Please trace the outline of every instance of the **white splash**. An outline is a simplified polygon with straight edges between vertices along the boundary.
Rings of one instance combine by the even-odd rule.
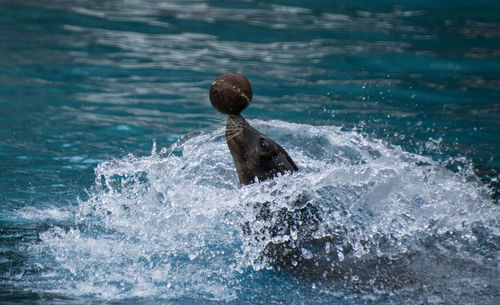
[[[188,297],[209,300],[229,301],[241,298],[242,291],[255,290],[254,295],[265,294],[266,287],[251,287],[251,274],[272,268],[262,253],[268,241],[283,242],[300,238],[300,233],[291,229],[288,233],[258,241],[242,232],[242,225],[247,222],[255,232],[271,224],[261,220],[251,203],[272,202],[271,211],[295,210],[297,202],[316,204],[321,214],[321,221],[314,233],[315,239],[335,234],[343,238],[337,243],[325,243],[320,251],[304,247],[299,250],[306,259],[325,258],[329,265],[320,275],[331,269],[352,270],[349,279],[340,279],[352,286],[370,283],[372,273],[358,274],[354,267],[378,260],[388,261],[388,272],[401,272],[394,269],[391,262],[408,262],[404,270],[424,284],[410,286],[424,301],[443,296],[435,292],[442,288],[452,294],[452,299],[466,294],[477,295],[480,284],[495,289],[499,285],[490,282],[490,277],[497,272],[499,230],[498,223],[499,210],[489,197],[487,188],[481,184],[469,168],[455,174],[428,157],[411,154],[377,140],[367,138],[353,131],[347,132],[332,126],[313,126],[279,122],[250,121],[252,125],[282,145],[297,163],[300,172],[239,188],[233,163],[220,129],[210,134],[197,135],[159,153],[154,148],[150,156],[142,157],[128,155],[121,159],[103,162],[95,169],[96,179],[94,187],[89,191],[90,199],[79,203],[74,225],[67,228],[53,228],[40,235],[41,242],[30,246],[29,250],[43,271],[39,289],[78,296],[87,295],[108,299],[117,299],[151,297],[165,299]],[[431,280],[437,282],[430,293],[421,288]],[[330,294],[335,295],[336,285],[321,285]],[[469,264],[481,272],[455,270]],[[390,287],[376,287],[384,293],[391,293]],[[463,291],[455,295],[452,291],[458,287]]]

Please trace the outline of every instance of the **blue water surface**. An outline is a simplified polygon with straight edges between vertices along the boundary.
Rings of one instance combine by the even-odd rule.
[[[24,1],[0,0],[0,303],[109,304],[499,304],[500,187],[500,3],[485,0],[469,1],[249,1],[68,0]],[[254,101],[243,113],[250,123],[282,145],[296,162],[300,172],[241,188],[224,137],[225,116],[213,109],[208,98],[208,87],[217,76],[230,70],[247,76],[254,89]],[[293,230],[277,237],[265,230],[274,223],[260,221],[251,203],[273,202],[274,209],[295,212],[297,197],[315,205],[322,215],[315,237],[341,236],[338,242],[298,250],[317,264],[301,268],[300,263],[278,268],[262,254],[270,238],[297,240]],[[242,233],[243,222],[262,232],[264,239],[253,238]]]

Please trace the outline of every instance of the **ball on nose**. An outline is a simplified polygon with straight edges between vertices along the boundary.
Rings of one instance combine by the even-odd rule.
[[[237,73],[224,73],[218,77],[212,84],[210,88],[209,95],[212,106],[222,113],[227,114],[239,114],[250,104],[253,96],[252,88],[250,82],[243,76]]]

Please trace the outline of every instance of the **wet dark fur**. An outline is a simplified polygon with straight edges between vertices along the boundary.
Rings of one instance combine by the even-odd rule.
[[[272,140],[255,129],[240,115],[229,115],[226,127],[226,137],[227,143],[236,167],[240,184],[246,185],[255,182],[256,179],[260,181],[275,177],[278,174],[283,174],[287,172],[293,172],[298,170],[297,166],[284,149]]]

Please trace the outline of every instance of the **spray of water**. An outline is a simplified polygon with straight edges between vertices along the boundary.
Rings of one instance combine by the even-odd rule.
[[[210,134],[196,134],[158,152],[155,145],[150,156],[140,157],[131,155],[102,163],[95,169],[96,183],[89,191],[89,199],[79,203],[72,226],[51,228],[40,235],[40,242],[31,244],[27,249],[40,268],[37,289],[77,296],[93,296],[109,299],[150,298],[173,299],[187,297],[208,300],[228,301],[269,294],[273,288],[255,284],[255,277],[287,275],[315,283],[313,287],[322,291],[319,301],[336,296],[347,288],[363,295],[387,296],[395,293],[410,300],[429,302],[476,300],[493,303],[498,286],[494,279],[498,271],[500,236],[498,224],[499,210],[472,171],[465,166],[456,174],[428,157],[407,153],[401,149],[364,136],[359,133],[330,126],[321,127],[281,122],[251,121],[254,126],[284,146],[300,168],[299,172],[243,187],[239,187],[233,163],[220,129]]]

